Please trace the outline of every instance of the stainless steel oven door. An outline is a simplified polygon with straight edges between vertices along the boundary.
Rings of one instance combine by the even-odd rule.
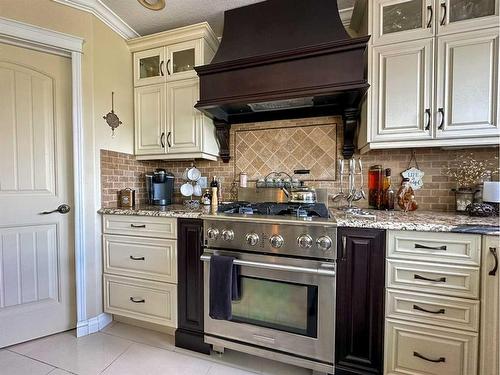
[[[205,303],[204,310],[205,334],[265,348],[333,365],[334,356],[335,263],[320,261],[252,254],[210,249],[203,254],[205,283],[204,290]],[[213,253],[235,257],[241,268],[241,299],[232,303],[232,320],[217,320],[210,318],[208,309],[210,294],[209,286],[210,258]]]

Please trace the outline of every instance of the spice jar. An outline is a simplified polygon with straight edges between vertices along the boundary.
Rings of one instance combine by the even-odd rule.
[[[397,194],[397,201],[400,208],[406,212],[415,210],[419,207],[415,199],[413,188],[411,187],[409,178],[403,178],[402,182]]]
[[[382,194],[383,169],[381,165],[374,165],[369,168],[368,175],[368,190],[369,188],[368,200],[369,206],[377,209],[381,208]]]

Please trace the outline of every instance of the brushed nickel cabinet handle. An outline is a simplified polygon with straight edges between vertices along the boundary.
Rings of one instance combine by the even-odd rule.
[[[443,277],[435,279],[427,278],[417,274],[414,274],[414,279],[427,281],[436,282],[446,282],[446,277]]]
[[[428,313],[435,314],[445,314],[445,309],[441,309],[433,311],[429,310],[428,310],[417,305],[413,305],[413,309],[416,310]]]
[[[446,251],[447,250],[447,246],[446,245],[438,246],[435,247],[423,245],[417,243],[416,242],[414,246],[416,250],[417,249],[424,249],[435,250],[439,250]]]
[[[443,364],[446,360],[446,358],[444,357],[440,357],[437,359],[433,359],[426,357],[419,353],[414,351],[413,354],[416,357],[424,360],[430,362],[438,363],[443,362]]]
[[[130,255],[130,257],[128,257],[132,260],[137,261],[144,261],[145,259],[145,257],[137,257]]]
[[[495,261],[493,269],[490,270],[488,274],[491,276],[495,276],[498,268],[498,258],[497,249],[494,247],[490,247],[489,250],[493,256]]]
[[[145,299],[137,299],[133,297],[130,297],[130,301],[134,303],[145,303]]]
[[[146,225],[144,224],[139,224],[141,225],[135,224],[134,224],[129,225],[133,228],[146,228]]]

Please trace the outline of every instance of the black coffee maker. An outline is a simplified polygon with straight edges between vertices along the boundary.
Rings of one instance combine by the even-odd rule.
[[[168,172],[164,169],[157,169],[151,174],[146,174],[146,184],[148,195],[148,203],[151,205],[158,205],[163,206],[172,204],[172,200],[174,187],[174,175]]]

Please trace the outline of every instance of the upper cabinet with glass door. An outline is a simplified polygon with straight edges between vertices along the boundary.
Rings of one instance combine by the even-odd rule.
[[[165,82],[165,51],[164,46],[160,48],[156,48],[134,53],[134,87],[161,83]]]
[[[445,34],[465,31],[469,31],[480,28],[491,27],[499,27],[500,18],[499,17],[499,0],[437,0],[439,3],[439,10],[437,15],[438,29],[438,34]]]
[[[136,87],[181,79],[197,77],[194,66],[203,64],[201,50],[200,46],[201,44],[200,40],[194,40],[183,42],[149,50],[134,53],[134,86]]]
[[[375,0],[372,8],[373,16],[373,34],[372,36],[374,45],[387,44],[429,37],[433,37],[435,25],[434,21],[435,13],[434,0]]]

